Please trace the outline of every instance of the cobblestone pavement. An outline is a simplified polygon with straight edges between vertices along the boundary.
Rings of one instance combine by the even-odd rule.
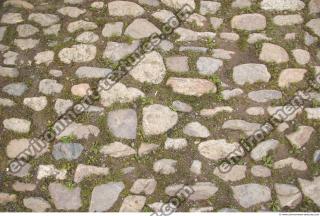
[[[238,147],[241,139],[251,135],[255,131],[300,90],[308,87],[308,81],[320,72],[320,0],[130,0],[126,1],[62,0],[8,0],[1,3],[0,12],[0,211],[141,211],[145,212],[160,211],[163,205],[184,186],[192,187],[193,193],[178,207],[177,211],[320,211],[320,92],[312,90],[308,101],[300,108],[296,110],[265,139],[258,144],[225,174],[218,169],[218,162]],[[99,99],[92,105],[50,143],[27,162],[19,172],[10,172],[9,165],[22,152],[28,151],[33,156],[35,149],[29,148],[31,139],[36,138],[45,130],[54,127],[53,122],[82,97],[117,66],[117,62],[131,53],[153,33],[160,33],[161,26],[169,20],[186,3],[195,11],[190,17],[153,51],[146,54],[140,63],[126,76],[109,90],[99,91]]]

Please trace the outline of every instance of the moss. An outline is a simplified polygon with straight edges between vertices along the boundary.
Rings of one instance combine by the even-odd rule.
[[[14,41],[14,40],[12,39],[17,38],[18,33],[17,32],[14,26],[11,25],[7,27],[5,34],[2,40],[3,43],[11,47],[11,46],[15,46],[13,45]]]

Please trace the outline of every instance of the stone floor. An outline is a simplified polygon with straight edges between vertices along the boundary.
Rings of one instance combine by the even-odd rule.
[[[218,162],[239,146],[240,139],[250,136],[301,89],[306,89],[309,81],[320,71],[320,0],[130,0],[126,1],[62,0],[3,0],[0,7],[0,127],[0,211],[141,211],[146,212],[159,211],[184,186],[190,186],[194,192],[185,200],[181,200],[178,211],[320,211],[320,93],[312,89],[310,100],[292,114],[227,173],[222,173],[218,168]],[[18,173],[13,173],[8,169],[9,163],[29,148],[31,138],[36,138],[70,107],[84,96],[88,90],[115,68],[118,61],[131,53],[153,32],[160,33],[161,26],[179,10],[185,2],[194,8],[194,13],[153,51],[147,54],[135,68],[109,91],[100,91],[100,98],[81,115],[47,147],[29,160]]]

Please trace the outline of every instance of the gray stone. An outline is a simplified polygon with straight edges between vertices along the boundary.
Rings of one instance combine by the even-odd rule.
[[[200,57],[197,62],[197,68],[200,74],[203,75],[210,76],[212,75],[220,69],[223,65],[223,61],[219,59],[216,59],[208,57]]]
[[[313,14],[320,13],[320,1],[318,0],[310,0],[309,5],[308,3],[309,10],[309,14]]]
[[[202,138],[206,138],[210,136],[210,132],[209,131],[206,127],[202,125],[198,122],[190,122],[192,123],[188,123],[183,129],[183,133],[189,136]]]
[[[21,182],[17,181],[15,181],[12,186],[12,188],[16,191],[21,192],[34,191],[36,188],[36,184],[26,183]]]
[[[26,1],[20,0],[8,0],[4,2],[3,5],[5,7],[10,6],[18,8],[22,8],[25,9],[30,10],[34,9],[34,6],[30,3]]]
[[[166,175],[172,174],[176,172],[176,165],[177,161],[176,160],[168,159],[162,159],[155,161],[153,165],[153,170],[158,173]]]
[[[135,139],[136,137],[137,123],[137,115],[134,109],[123,109],[122,110],[118,110],[110,112],[109,111],[108,118],[108,126],[113,135],[119,138],[131,139]]]
[[[180,9],[186,4],[193,9],[195,9],[195,4],[194,0],[160,0],[161,2],[167,6],[175,9],[178,10]]]
[[[287,207],[294,209],[302,200],[302,195],[298,188],[295,186],[287,184],[279,184],[277,183],[273,186],[275,186],[275,190],[277,194],[277,197],[280,203],[280,205],[282,208]]]
[[[18,77],[19,73],[19,72],[16,68],[4,67],[0,66],[0,76],[5,77],[14,78]]]
[[[216,33],[210,32],[198,32],[188,29],[180,27],[174,30],[174,33],[178,34],[180,37],[175,41],[178,42],[189,42],[202,40],[213,39],[216,37]]]
[[[304,44],[308,46],[312,45],[313,44],[318,41],[318,38],[313,36],[307,32],[305,32],[304,37]]]
[[[58,55],[61,61],[67,64],[69,64],[73,62],[77,63],[93,61],[92,60],[95,58],[97,50],[95,46],[91,45],[83,44],[77,44],[79,45],[74,45],[70,48],[64,48],[61,50],[60,51]]]
[[[70,100],[66,100],[58,98],[55,103],[54,108],[55,111],[58,115],[59,116],[65,113],[69,107],[70,108],[73,104],[74,103]]]
[[[255,205],[262,203],[267,202],[271,200],[271,190],[267,187],[262,185],[256,184],[250,183],[252,184],[247,184],[235,186],[231,186],[233,192],[233,196],[241,206],[245,208],[249,208]]]
[[[21,167],[16,170],[14,168],[8,172],[8,174],[16,177],[22,178],[27,176],[31,174],[31,172],[30,172],[32,167],[30,163],[25,163],[27,164],[24,164],[25,165]],[[23,161],[21,162],[23,163]]]
[[[139,97],[143,97],[145,96],[143,92],[142,92],[138,89],[130,87],[127,87],[123,84],[119,82],[114,85],[113,85],[111,89],[107,90],[101,90],[99,91],[101,98],[100,102],[103,106],[108,107],[117,102],[121,103],[125,103],[132,102],[139,98]],[[104,81],[103,80],[99,82],[99,87],[104,88],[108,88],[108,86],[106,86]]]
[[[94,175],[105,176],[109,174],[109,168],[105,167],[90,166],[90,165],[79,164],[76,169],[74,176],[74,181],[75,183],[79,183],[85,178]]]
[[[77,31],[82,30],[88,31],[89,30],[93,30],[97,28],[98,28],[97,24],[93,23],[95,22],[90,22],[83,20],[79,20],[77,21],[71,22],[67,27],[68,32],[72,33]]]
[[[303,18],[302,16],[298,14],[293,14],[295,15],[278,15],[273,18],[273,22],[277,25],[280,26],[284,26],[293,25],[302,24],[303,22]]]
[[[223,19],[222,18],[212,17],[210,19],[210,23],[212,27],[216,30],[219,29],[219,28],[223,22]]]
[[[69,7],[71,6],[60,8],[60,9],[56,11],[63,15],[68,16],[72,18],[76,18],[85,13],[87,11],[84,9],[80,9],[76,7]]]
[[[10,95],[15,96],[21,96],[28,88],[26,84],[21,82],[17,83],[12,83],[7,85],[2,88],[2,91]]]
[[[174,47],[173,43],[169,42],[171,41],[166,40],[162,40],[158,46],[162,51],[167,52],[173,49]]]
[[[77,123],[73,122],[66,127],[65,130],[58,134],[56,138],[59,139],[62,137],[67,136],[75,136],[77,140],[78,139],[88,139],[90,135],[96,137],[99,135],[100,131],[98,127],[91,125],[86,125],[79,123]],[[57,122],[53,127],[53,128],[60,127],[61,123]]]
[[[206,22],[207,24],[207,19],[206,17],[196,13],[194,13],[190,15],[186,21],[189,23],[192,23],[198,26],[198,27],[202,27],[205,26]]]
[[[85,66],[82,66],[78,68],[75,73],[78,78],[96,78],[94,79],[102,78],[106,77],[112,70],[107,68],[89,67]]]
[[[45,51],[37,53],[35,57],[34,58],[36,64],[45,64],[47,66],[51,63],[53,62],[54,58],[54,52],[52,51]]]
[[[141,144],[138,151],[138,155],[141,156],[146,155],[154,151],[159,148],[159,145],[151,143],[150,144],[148,143],[141,143]]]
[[[16,202],[17,197],[16,196],[15,194],[11,194],[2,192],[0,192],[0,204],[6,204],[10,202]]]
[[[212,51],[213,55],[211,55],[215,58],[221,59],[228,60],[232,59],[232,57],[235,53],[235,52],[227,50],[221,49],[213,49]]]
[[[205,79],[187,78],[170,77],[167,82],[166,85],[171,86],[174,92],[185,95],[191,96],[195,96],[199,97],[203,95],[203,94],[214,93],[217,91],[215,84]]]
[[[75,5],[78,4],[80,5],[84,3],[86,1],[84,0],[64,0],[64,3],[67,4]]]
[[[276,64],[284,63],[289,61],[289,56],[285,49],[277,45],[269,43],[264,43],[261,51],[259,57],[260,60],[263,61],[271,63],[278,63]]]
[[[219,113],[223,112],[227,112],[229,113],[233,112],[233,108],[229,106],[223,106],[219,107],[215,107],[214,109],[204,109],[200,110],[200,115],[202,116],[211,117],[218,114]]]
[[[56,93],[60,93],[62,91],[63,87],[63,85],[56,82],[58,81],[54,80],[48,79],[44,79],[40,81],[39,86],[39,91],[44,94],[47,95],[51,95]]]
[[[264,177],[262,178],[270,177],[271,175],[271,170],[268,168],[264,166],[260,165],[256,165],[252,167],[251,170],[252,175],[256,177]]]
[[[0,29],[0,41],[2,41],[5,35],[7,28],[6,26],[1,26]]]
[[[316,163],[320,162],[320,150],[316,150],[313,155],[313,162]]]
[[[173,101],[172,104],[173,109],[180,112],[185,112],[187,113],[192,112],[193,108],[188,104],[181,101],[175,100],[177,101]]]
[[[203,53],[207,53],[208,49],[208,48],[196,46],[180,46],[179,51],[182,52],[186,52],[191,51],[189,52]]]
[[[37,33],[38,31],[39,33],[39,29],[33,26],[34,25],[26,24],[20,24],[22,25],[18,25],[16,29],[18,33],[19,37],[28,37],[33,35]]]
[[[7,51],[9,52],[4,53],[3,56],[4,59],[3,62],[5,65],[16,65],[16,62],[19,55],[17,52]]]
[[[23,103],[25,105],[35,111],[40,111],[44,109],[47,105],[47,98],[44,96],[40,96],[42,97],[34,97],[28,98],[24,98]]]
[[[189,57],[183,56],[174,56],[166,58],[166,63],[167,69],[172,71],[175,72],[187,72],[189,71],[188,58]]]
[[[320,18],[316,18],[318,19],[313,19],[309,21],[306,25],[309,29],[310,28],[319,38],[320,36]]]
[[[165,142],[165,146],[164,146],[166,150],[170,149],[177,150],[182,149],[186,147],[187,147],[188,144],[186,139],[184,138],[167,138]]]
[[[57,160],[65,159],[69,161],[77,159],[81,154],[84,149],[84,148],[81,144],[77,143],[62,143],[60,142],[54,145],[53,144],[53,149],[52,153],[53,157]]]
[[[189,212],[213,212],[213,210],[214,208],[210,206],[206,207],[195,208],[191,208],[190,207]]]
[[[61,28],[61,24],[57,24],[53,25],[47,28],[44,28],[43,31],[44,35],[55,35],[57,36]]]
[[[27,198],[24,198],[23,200],[23,204],[26,208],[30,209],[34,212],[44,212],[48,209],[52,207],[51,206],[48,201],[47,201],[40,197],[31,197]]]
[[[220,2],[210,1],[202,1],[204,0],[200,1],[200,14],[203,15],[211,14],[212,15],[216,13],[220,8],[221,7],[221,3]]]
[[[93,190],[92,193],[90,205],[89,210],[91,212],[100,212],[109,210],[115,203],[117,200],[120,194],[126,186],[121,182],[109,182],[109,183],[96,186]],[[106,194],[108,194],[108,199],[106,199]]]
[[[76,37],[76,41],[80,43],[94,43],[98,41],[99,40],[99,36],[93,32],[84,32],[82,33]]]
[[[51,177],[51,176],[58,180],[62,180],[66,179],[67,171],[66,169],[62,169],[60,170],[56,168],[55,167],[55,166],[51,164],[52,165],[39,165],[37,175],[37,179],[40,180],[44,178]]]
[[[307,72],[307,70],[305,69],[293,68],[289,68],[281,71],[278,82],[279,87],[286,88],[284,87],[289,87],[291,83],[296,83],[303,80],[305,75]]]
[[[7,51],[8,49],[9,51],[9,46],[8,46],[1,44],[0,45],[0,53],[3,53]]]
[[[125,157],[136,154],[136,152],[134,149],[127,145],[120,142],[113,142],[112,144],[106,145],[101,148],[100,153],[111,156],[112,157],[118,158],[121,157]]]
[[[121,36],[122,34],[123,29],[122,31],[124,25],[123,22],[117,22],[113,23],[109,23],[105,24],[105,25],[102,31],[102,35],[105,37],[108,37]],[[112,43],[111,41],[110,43]]]
[[[31,21],[35,22],[42,26],[43,27],[47,27],[52,25],[58,23],[60,19],[57,15],[51,14],[35,13],[33,13],[29,15],[28,20]]]
[[[303,194],[310,199],[319,207],[320,207],[320,176],[315,176],[313,180],[308,180],[300,178],[298,178],[298,181],[302,190]]]
[[[297,131],[294,132],[287,135],[286,136],[286,137],[293,146],[300,149],[301,148],[306,144],[307,144],[310,139],[313,132],[315,131],[313,127],[309,126],[299,126]]]
[[[114,42],[108,42],[104,52],[103,54],[103,58],[107,58],[112,60],[113,61],[118,61],[126,56],[127,56],[135,51],[139,46],[139,41],[133,41],[131,44]]]
[[[16,139],[10,140],[10,141],[6,147],[6,153],[9,158],[15,158],[19,156],[19,154],[28,150],[32,144],[36,146],[42,146],[41,151],[40,150],[35,152],[33,155],[36,158],[40,156],[49,151],[49,144],[44,142],[37,139],[33,140],[29,139],[22,138],[24,139]],[[32,142],[35,141],[37,142]]]
[[[161,33],[161,31],[153,24],[146,19],[140,18],[136,19],[126,28],[124,34],[131,37],[135,39],[140,39],[148,37],[154,33],[162,34]]]
[[[146,197],[137,195],[130,195],[126,197],[125,197],[123,201],[119,211],[122,212],[140,212],[144,206],[146,201]]]
[[[217,167],[214,169],[213,174],[217,176],[223,180],[224,181],[229,181],[233,182],[235,181],[239,181],[245,178],[246,176],[246,171],[247,167],[243,165],[233,165],[229,171],[227,172],[220,171],[220,169],[221,168]]]
[[[299,0],[262,0],[261,4],[261,8],[264,10],[268,10],[285,11],[297,11],[301,10],[305,7],[305,3],[303,1]]]
[[[27,120],[23,119],[15,118],[11,118],[3,120],[3,125],[5,129],[11,130],[18,133],[28,133],[30,130],[31,122]]]
[[[149,6],[154,7],[160,6],[158,5],[160,4],[158,0],[138,0],[139,4],[145,5]]]
[[[254,132],[260,129],[261,125],[257,123],[252,123],[242,120],[237,119],[235,120],[228,120],[223,123],[222,127],[223,129],[240,130],[242,131],[248,136],[252,135]]]
[[[219,35],[221,39],[232,42],[234,42],[240,39],[240,37],[237,33],[227,32],[221,32],[223,33],[219,33],[221,34]]]
[[[15,24],[20,23],[24,21],[21,14],[19,13],[6,13],[2,15],[1,20],[0,22],[4,24]]]
[[[146,54],[144,58],[129,72],[132,77],[140,82],[146,82],[154,84],[158,84],[162,82],[166,73],[166,69],[161,55],[157,52],[156,51],[152,51],[152,52]]]
[[[22,50],[25,50],[34,48],[38,45],[40,41],[36,39],[15,39],[14,41],[14,45],[18,47]]]
[[[82,206],[80,193],[81,191],[80,187],[77,187],[73,189],[70,189],[63,185],[59,183],[50,183],[49,187],[48,188],[50,195],[54,203],[56,208],[60,210],[77,210]]]
[[[260,14],[255,13],[253,14],[243,14],[235,16],[232,18],[231,23],[232,28],[238,29],[239,30],[254,31],[261,30],[265,29],[266,25],[266,17]]]
[[[250,7],[252,3],[251,4],[251,0],[235,0],[233,1],[231,6],[234,8],[239,8],[241,9]]]
[[[300,107],[289,105],[285,105],[287,106],[279,106],[273,107],[269,106],[267,109],[268,114],[279,120],[287,122],[292,120],[295,119],[298,114],[302,113],[302,108]],[[285,116],[281,113],[286,113],[286,115]]]
[[[189,188],[189,191],[192,187],[193,192],[188,198],[189,200],[194,201],[203,200],[207,200],[215,194],[218,190],[218,188],[214,183],[210,182],[197,182]],[[190,193],[190,190],[189,192],[186,190],[187,193]]]
[[[228,100],[232,98],[240,95],[243,94],[243,90],[239,88],[235,88],[237,89],[228,90],[224,90],[221,92],[224,100]]]
[[[95,1],[97,2],[92,2],[90,6],[91,7],[97,9],[102,9],[104,6],[104,2],[100,1]]]
[[[72,95],[79,96],[79,97],[83,97],[92,93],[92,91],[90,89],[90,85],[87,83],[79,83],[81,84],[74,85],[71,87],[71,91]]]
[[[190,172],[196,175],[200,175],[201,173],[202,164],[201,161],[197,160],[193,160],[192,163],[192,164],[190,168]]]
[[[250,108],[246,109],[246,113],[250,115],[256,116],[260,115],[264,115],[265,112],[263,107],[248,107]]]
[[[268,152],[272,150],[275,150],[279,145],[279,141],[274,139],[270,139],[268,140],[267,140],[257,144],[255,148],[252,150],[250,154],[251,158],[255,160],[255,161],[259,161],[263,159],[263,157],[267,156]]]
[[[280,91],[274,90],[265,90],[267,89],[263,90],[253,91],[248,93],[248,97],[252,100],[256,102],[263,103],[265,103],[273,100],[277,100],[282,98],[282,93]]]
[[[178,121],[178,114],[170,109],[169,107],[162,105],[158,104],[154,104],[143,108],[143,120],[142,124],[144,132],[147,135],[158,135],[164,133],[170,129],[175,126]]]
[[[249,64],[244,64],[238,65],[233,68],[233,80],[239,85],[243,85],[247,83],[249,84],[253,84],[257,82],[267,82],[270,80],[271,76],[267,68],[264,64],[259,64],[247,63]]]
[[[228,143],[225,139],[222,139],[218,140],[210,140],[203,142],[201,142],[198,146],[198,150],[201,155],[208,159],[216,161],[223,159],[229,156],[230,153],[234,152],[239,148],[239,144],[237,143]]]
[[[114,2],[109,2],[108,5],[109,15],[112,16],[130,16],[134,17],[141,16],[145,12],[143,8],[139,5],[133,2],[125,1],[112,1]]]
[[[170,18],[174,17],[176,18],[173,12],[172,12],[168,10],[159,10],[155,12],[152,15],[153,17],[157,19],[161,22],[164,23],[168,22]]]
[[[156,188],[157,182],[156,180],[151,178],[147,179],[144,179],[140,178],[142,179],[137,179],[133,184],[130,190],[131,193],[136,194],[140,194],[142,193],[146,195],[150,195],[154,192]]]
[[[308,169],[307,164],[303,161],[301,161],[295,158],[290,157],[288,158],[277,161],[273,164],[273,168],[276,169],[280,169],[289,167],[293,169],[294,170],[302,171],[306,171]]]
[[[5,98],[0,98],[0,106],[11,107],[15,105],[17,104],[13,101],[9,99]]]
[[[292,53],[297,63],[301,65],[305,65],[305,64],[309,63],[311,56],[310,58],[310,53],[308,51],[300,49],[295,49],[291,51],[293,52]],[[320,22],[319,23],[320,25]]]

